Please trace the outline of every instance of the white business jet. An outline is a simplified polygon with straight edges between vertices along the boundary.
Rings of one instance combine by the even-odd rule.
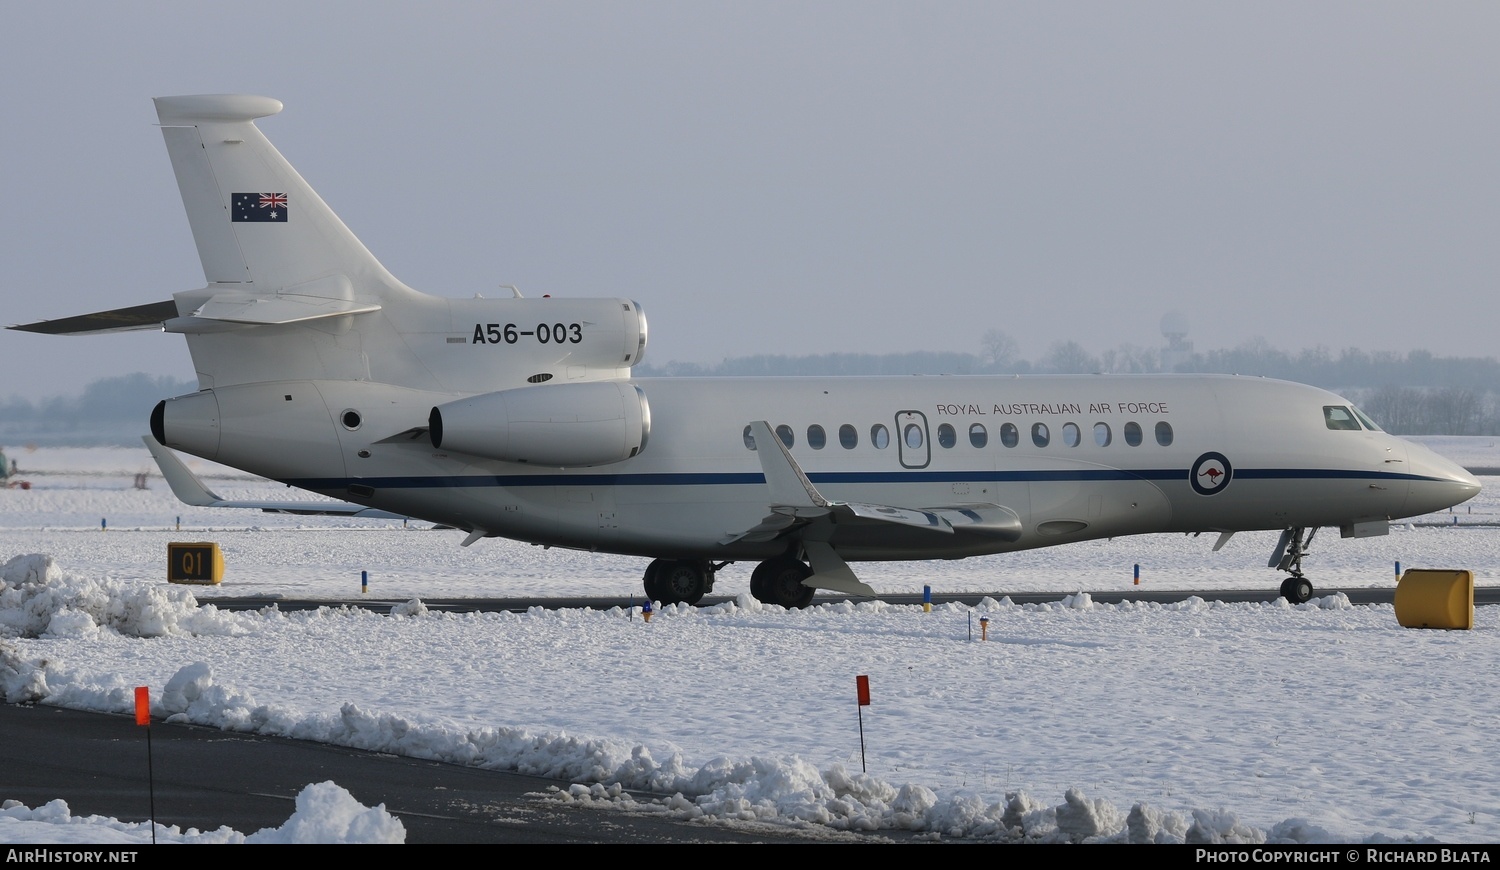
[[[657,601],[697,603],[728,563],[755,561],[749,588],[760,601],[801,608],[818,588],[873,596],[848,563],[871,560],[953,559],[1149,532],[1219,533],[1216,550],[1238,530],[1284,530],[1270,564],[1288,574],[1280,592],[1296,603],[1314,594],[1301,563],[1318,528],[1335,526],[1345,538],[1385,534],[1390,520],[1446,509],[1478,493],[1476,478],[1428,450],[1385,433],[1347,400],[1317,388],[1275,380],[1218,375],[647,379],[630,376],[647,343],[646,317],[630,299],[442,298],[414,291],[389,274],[256,127],[254,120],[280,112],[282,103],[254,95],[159,97],[157,112],[206,277],[206,285],[153,304],[14,327],[35,332],[73,334],[151,328],[186,336],[200,391],[162,401],[150,415],[151,445],[178,494],[196,503],[306,511],[310,505],[223,501],[197,483],[166,446],[341,500],[322,512],[410,516],[466,531],[465,545],[496,535],[543,545],[649,557],[644,589]]]

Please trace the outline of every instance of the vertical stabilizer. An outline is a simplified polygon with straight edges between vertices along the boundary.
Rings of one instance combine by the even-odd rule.
[[[317,286],[347,286],[356,297],[380,296],[399,285],[256,127],[253,120],[280,112],[283,103],[271,98],[243,95],[199,95],[155,98],[156,110],[209,286],[235,285],[258,294],[275,294],[336,275],[349,281],[320,281]]]

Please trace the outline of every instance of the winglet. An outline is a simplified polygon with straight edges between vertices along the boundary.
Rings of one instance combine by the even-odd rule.
[[[250,501],[226,500],[210,490],[192,473],[173,451],[163,445],[149,434],[141,438],[157,463],[174,495],[185,504],[196,507],[239,508],[300,515],[321,515],[389,519],[409,519],[405,515],[342,501]]]
[[[770,491],[772,505],[796,508],[807,508],[820,509],[808,513],[815,515],[826,512],[831,503],[817,491],[780,439],[772,431],[766,421],[753,421],[750,425],[759,460]]]
[[[142,439],[155,460],[173,493],[180,501],[191,506],[209,507],[221,505],[224,500],[210,490],[192,473],[175,453],[161,444],[152,435],[144,435]]]

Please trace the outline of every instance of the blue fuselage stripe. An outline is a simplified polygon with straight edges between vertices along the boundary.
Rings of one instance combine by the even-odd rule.
[[[341,491],[351,484],[382,489],[571,487],[764,485],[765,479],[760,472],[682,472],[678,473],[470,475],[286,479],[284,483],[314,491]],[[1075,469],[1067,470],[965,471],[930,471],[920,470],[808,473],[811,483],[832,485],[905,483],[1014,482],[1187,481],[1190,473],[1185,469]],[[1238,480],[1351,480],[1391,481],[1436,480],[1426,476],[1391,472],[1336,469],[1235,469],[1232,476]]]

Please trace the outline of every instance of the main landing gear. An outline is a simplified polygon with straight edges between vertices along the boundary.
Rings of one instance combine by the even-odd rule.
[[[783,556],[762,562],[752,572],[750,589],[753,596],[762,603],[779,605],[788,609],[807,607],[812,601],[814,588],[803,585],[803,581],[814,573],[808,565],[790,556]]]
[[[695,606],[707,593],[712,591],[716,572],[729,563],[714,564],[706,560],[682,559],[656,559],[649,564],[643,578],[644,591],[650,600],[666,604],[684,603]],[[779,605],[788,609],[808,607],[815,591],[801,582],[814,573],[806,563],[788,555],[761,562],[752,572],[750,588],[753,596],[762,603]]]
[[[1301,561],[1306,554],[1317,529],[1306,529],[1302,526],[1284,530],[1268,565],[1291,575],[1284,580],[1280,587],[1280,595],[1293,604],[1300,604],[1309,601],[1314,593],[1313,584],[1302,574]]]
[[[684,603],[695,606],[705,594],[712,591],[716,571],[724,565],[715,566],[706,560],[680,560],[656,559],[649,564],[644,575],[644,588],[648,599],[665,604]]]

